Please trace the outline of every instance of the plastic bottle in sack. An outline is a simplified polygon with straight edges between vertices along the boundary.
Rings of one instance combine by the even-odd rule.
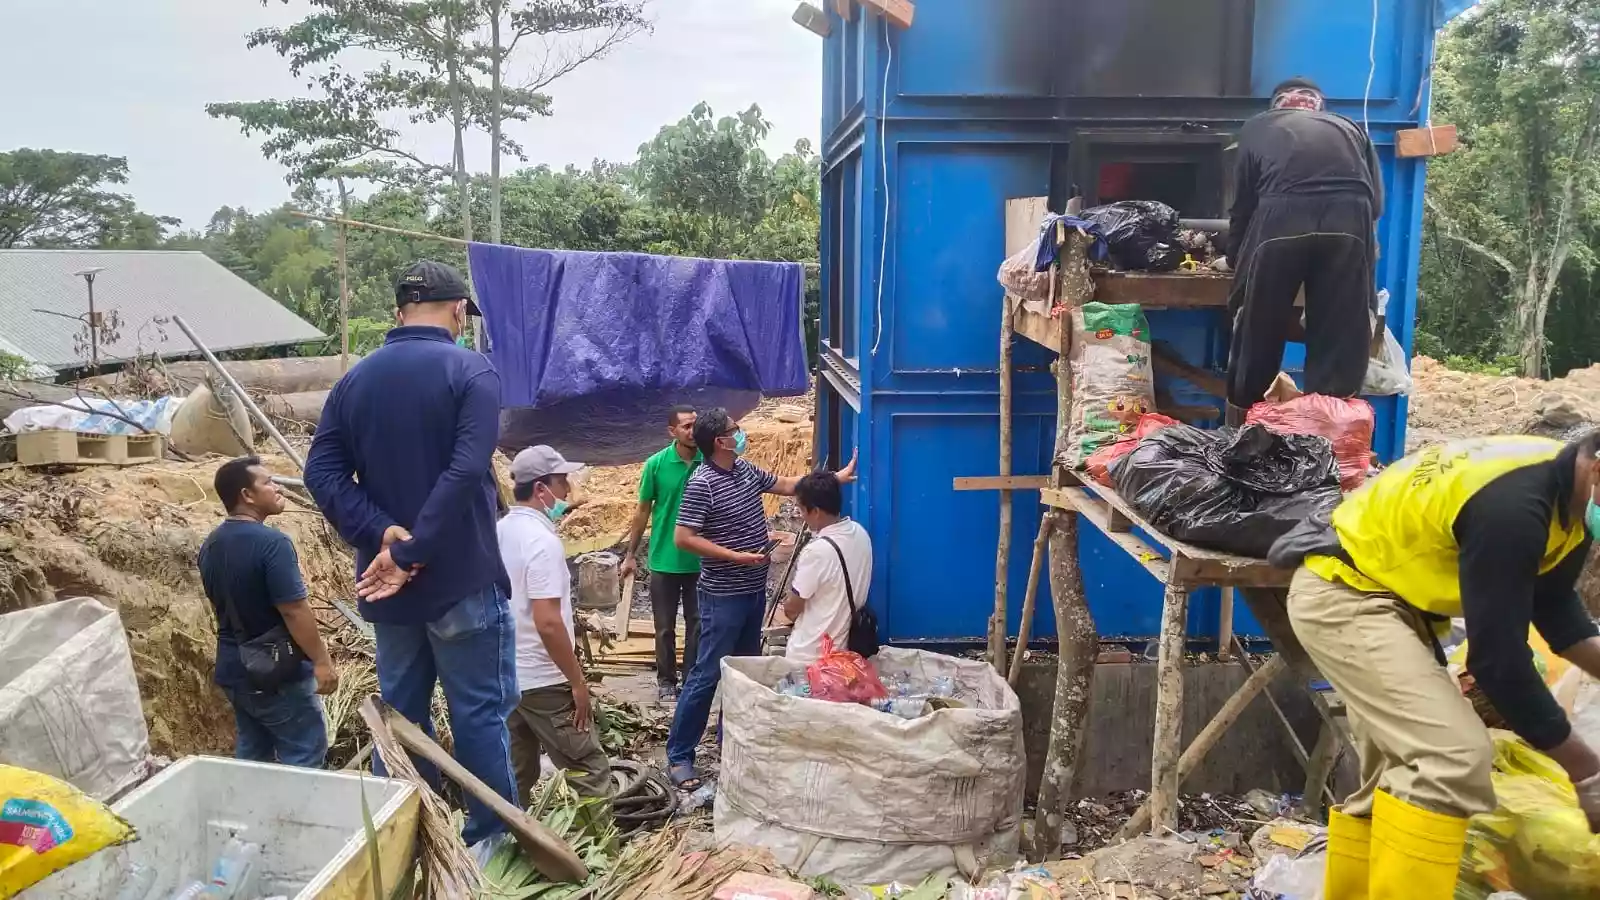
[[[256,864],[260,854],[260,845],[243,841],[236,836],[228,841],[213,867],[207,891],[204,895],[208,900],[231,900],[251,896],[249,889],[253,888]]]
[[[137,863],[126,866],[123,880],[115,896],[115,900],[145,900],[154,885],[157,873],[153,867]]]
[[[208,889],[206,882],[197,881],[193,881],[181,889],[172,896],[171,900],[200,900]]]

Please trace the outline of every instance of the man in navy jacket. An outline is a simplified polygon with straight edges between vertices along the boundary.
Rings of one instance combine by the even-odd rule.
[[[307,462],[305,482],[329,521],[356,552],[361,615],[375,627],[377,673],[383,698],[410,721],[428,728],[435,681],[442,685],[450,711],[456,758],[471,772],[510,801],[516,799],[506,720],[519,700],[515,674],[513,624],[508,607],[509,582],[500,559],[496,535],[496,490],[491,462],[498,436],[501,380],[486,356],[455,344],[468,316],[478,314],[463,276],[449,265],[421,260],[402,273],[396,287],[398,326],[389,332],[384,345],[348,372],[330,392]],[[464,839],[471,846],[503,832],[505,827],[487,807],[470,797]]]

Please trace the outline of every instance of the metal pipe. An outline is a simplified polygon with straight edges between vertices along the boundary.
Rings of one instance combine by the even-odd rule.
[[[1228,233],[1230,229],[1230,219],[1194,219],[1180,218],[1178,227],[1222,234]]]
[[[181,316],[173,315],[172,320],[184,333],[201,353],[211,367],[245,405],[248,411],[256,421],[303,473],[306,465],[304,459],[273,424],[235,378],[226,369],[207,346],[201,340]]]

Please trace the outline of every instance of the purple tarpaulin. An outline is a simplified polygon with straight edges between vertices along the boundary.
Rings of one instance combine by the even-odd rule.
[[[469,249],[472,277],[491,343],[491,354],[502,379],[504,406],[540,408],[563,401],[621,390],[670,391],[711,387],[784,395],[802,395],[808,386],[802,322],[803,270],[801,264],[693,259],[636,254],[536,250],[474,243]]]
[[[473,243],[468,251],[477,300],[485,316],[492,358],[502,378],[502,446],[511,451],[542,442],[556,447],[570,458],[601,466],[641,461],[665,444],[666,411],[676,404],[728,407],[735,417],[751,411],[762,396],[802,395],[808,386],[802,322],[804,273],[800,264],[692,259],[634,254],[536,250]]]

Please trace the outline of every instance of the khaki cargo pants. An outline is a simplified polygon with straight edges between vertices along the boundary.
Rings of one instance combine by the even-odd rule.
[[[569,782],[581,796],[610,798],[614,790],[609,760],[599,742],[598,726],[591,722],[588,731],[580,732],[574,726],[575,705],[570,685],[561,684],[524,691],[519,704],[508,717],[511,754],[520,807],[528,807],[530,794],[541,775],[540,753],[548,755],[558,770],[566,770]]]
[[[1303,566],[1292,579],[1287,604],[1293,628],[1308,654],[1345,702],[1361,766],[1361,787],[1345,801],[1344,813],[1359,818],[1371,817],[1374,793],[1380,789],[1396,798],[1429,811],[1463,818],[1494,809],[1494,795],[1490,775],[1494,754],[1487,730],[1446,669],[1437,663],[1427,623],[1419,611],[1390,595],[1364,593],[1340,583],[1331,583]]]

